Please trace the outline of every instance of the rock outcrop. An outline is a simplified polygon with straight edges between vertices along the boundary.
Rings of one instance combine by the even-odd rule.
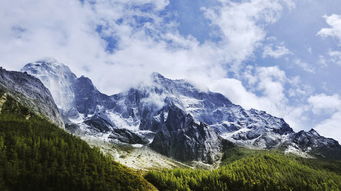
[[[46,118],[53,123],[61,127],[65,126],[64,125],[61,116],[49,90],[46,88],[40,80],[26,73],[12,71],[8,71],[4,69],[0,68],[0,88],[3,93],[9,95],[17,101],[22,104],[26,107],[31,109],[32,111],[41,116]]]

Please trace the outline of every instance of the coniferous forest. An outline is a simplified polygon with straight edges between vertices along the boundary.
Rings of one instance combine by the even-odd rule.
[[[26,190],[83,190],[120,190],[124,191],[129,190],[154,190],[153,186],[147,182],[144,178],[133,171],[115,162],[109,157],[104,155],[96,148],[91,148],[87,143],[76,137],[53,125],[46,120],[34,114],[14,100],[9,97],[7,101],[3,106],[0,116],[0,188],[1,191],[11,190],[15,191]]]
[[[146,174],[146,179],[152,183],[161,190],[179,190],[183,191],[188,190],[206,191],[217,190],[233,191],[264,190],[274,191],[295,190],[309,191],[310,190],[341,190],[341,173],[340,169],[334,169],[336,172],[327,171],[327,166],[331,167],[334,165],[339,167],[340,163],[332,162],[325,167],[318,167],[318,170],[313,168],[322,164],[317,161],[310,161],[305,164],[292,157],[270,152],[264,152],[240,159],[214,170],[181,169],[153,171]]]

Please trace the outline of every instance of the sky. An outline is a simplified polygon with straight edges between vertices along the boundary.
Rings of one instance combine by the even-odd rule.
[[[78,76],[83,75],[90,77],[98,89],[108,94],[113,94],[127,89],[147,79],[152,72],[158,72],[172,79],[187,79],[203,90],[209,90],[222,93],[233,102],[248,109],[253,108],[263,110],[273,115],[284,118],[295,131],[315,129],[322,135],[341,141],[341,0],[203,0],[199,1],[187,0],[14,0],[0,0],[0,66],[10,70],[19,70],[27,63],[48,57],[52,57],[69,66]]]

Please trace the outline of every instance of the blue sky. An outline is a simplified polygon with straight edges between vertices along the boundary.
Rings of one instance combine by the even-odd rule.
[[[159,72],[171,78],[184,78],[194,83],[200,88],[221,92],[234,102],[248,108],[260,109],[277,116],[282,117],[296,130],[315,128],[322,134],[341,140],[341,57],[341,1],[335,0],[207,0],[198,1],[182,0],[61,0],[57,1],[31,0],[20,0],[15,2],[8,0],[0,0],[0,66],[13,70],[19,70],[26,63],[45,57],[53,57],[69,66],[78,75],[86,75],[92,78],[97,87],[108,94],[119,92],[146,80],[151,72]]]

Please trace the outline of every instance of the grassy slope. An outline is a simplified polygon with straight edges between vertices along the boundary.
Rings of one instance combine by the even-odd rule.
[[[69,134],[32,113],[27,109],[10,97],[7,97],[5,103],[1,104],[0,125],[0,190],[105,190],[156,190],[142,176],[123,166],[113,161],[112,159],[105,156],[97,149],[90,148],[88,144],[76,137]]]

